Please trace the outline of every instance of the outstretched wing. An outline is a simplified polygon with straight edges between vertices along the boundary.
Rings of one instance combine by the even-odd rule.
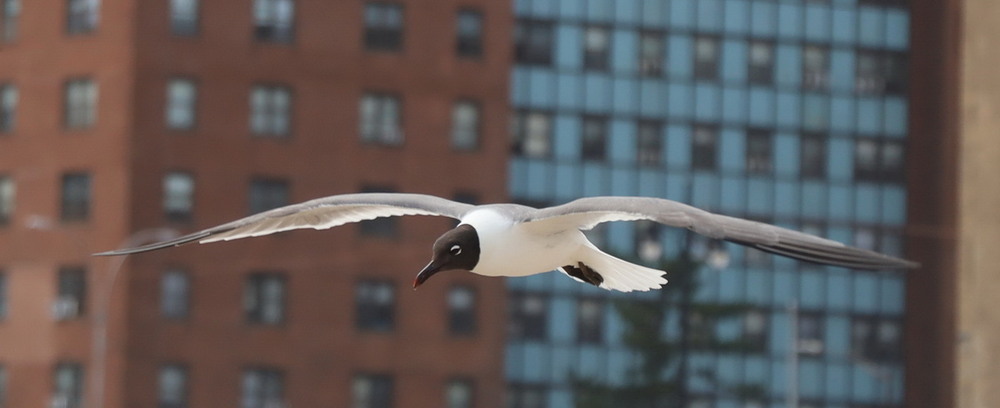
[[[576,200],[562,205],[541,209],[528,215],[523,221],[530,228],[540,231],[556,231],[570,228],[589,229],[600,223],[614,221],[650,220],[669,226],[686,228],[695,232],[712,238],[721,239],[780,255],[811,262],[860,269],[894,269],[919,267],[917,263],[846,245],[842,243],[763,223],[715,214],[671,200],[643,197],[591,197]]]
[[[428,195],[393,193],[362,193],[330,196],[266,211],[231,222],[173,239],[142,246],[94,254],[99,256],[124,255],[149,251],[195,242],[205,243],[266,235],[288,230],[310,228],[319,230],[326,229],[349,223],[384,217],[415,215],[444,216],[459,219],[474,206]]]

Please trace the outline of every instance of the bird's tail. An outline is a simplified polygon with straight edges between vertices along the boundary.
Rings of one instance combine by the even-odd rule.
[[[574,267],[570,266],[562,268],[564,272],[578,280],[594,284],[605,289],[624,292],[639,291],[647,291],[653,289],[658,289],[668,282],[663,271],[628,262],[608,254],[589,243],[582,247],[578,255],[579,263]],[[574,276],[574,274],[582,274],[585,276]],[[594,273],[600,276],[595,277]]]

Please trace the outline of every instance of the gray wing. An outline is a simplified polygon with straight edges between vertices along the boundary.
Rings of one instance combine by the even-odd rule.
[[[266,211],[231,222],[173,239],[142,246],[99,253],[95,254],[100,256],[133,254],[195,242],[204,243],[265,235],[295,229],[326,229],[345,224],[384,217],[415,215],[444,216],[459,219],[474,206],[428,195],[393,193],[361,193],[330,196]]]
[[[776,254],[811,262],[860,269],[893,269],[918,267],[917,263],[846,245],[842,243],[763,223],[715,214],[671,200],[645,197],[591,197],[576,200],[562,205],[541,209],[526,216],[523,220],[529,228],[554,231],[572,228],[589,229],[600,223],[614,221],[651,220],[665,225],[684,228],[715,239],[721,239]]]

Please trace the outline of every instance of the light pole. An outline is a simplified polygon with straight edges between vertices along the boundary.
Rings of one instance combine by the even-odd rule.
[[[91,356],[92,362],[92,382],[91,391],[92,407],[103,408],[107,359],[108,327],[108,316],[111,298],[118,275],[126,257],[120,256],[112,259],[100,285],[94,287],[99,287],[103,290],[97,297],[99,304],[97,310],[93,317],[92,342]],[[146,243],[167,240],[178,236],[179,234],[176,230],[169,228],[149,228],[135,232],[125,239],[119,247],[121,248],[137,246]]]

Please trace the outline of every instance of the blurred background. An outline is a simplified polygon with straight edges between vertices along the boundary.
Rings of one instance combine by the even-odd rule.
[[[575,407],[789,408],[1000,407],[1000,314],[996,306],[1000,200],[1000,83],[995,74],[1000,5],[989,0],[252,0],[0,0],[0,407],[229,407],[256,408],[345,407],[552,408]],[[666,197],[718,212],[793,228],[923,263],[910,272],[858,271],[799,263],[646,223],[611,223],[589,233],[593,241],[617,255],[666,269],[671,283],[659,292],[612,294],[553,274],[506,280],[456,272],[439,275],[414,292],[411,279],[430,257],[429,244],[453,222],[428,218],[384,219],[322,231],[300,231],[206,246],[194,245],[124,258],[93,258],[91,253],[169,238],[264,210],[327,195],[364,191],[421,192],[473,203],[512,201],[542,207],[596,194]]]

